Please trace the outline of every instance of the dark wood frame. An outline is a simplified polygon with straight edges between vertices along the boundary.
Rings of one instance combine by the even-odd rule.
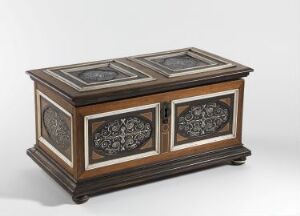
[[[158,162],[116,172],[100,177],[85,181],[77,181],[72,178],[68,172],[61,168],[59,164],[50,157],[38,146],[28,149],[26,153],[72,196],[73,201],[78,204],[84,203],[92,196],[120,189],[153,181],[155,181],[198,170],[224,164],[240,165],[244,163],[246,159],[246,157],[251,155],[251,152],[246,148],[241,145],[240,146],[232,147],[208,152],[189,155],[176,158],[171,160]]]
[[[47,69],[51,69],[56,67],[26,71],[33,80],[42,84],[55,92],[71,104],[76,107],[94,104],[111,101],[141,96],[187,88],[233,80],[248,76],[253,69],[230,60],[226,59],[214,54],[195,48],[190,48],[199,51],[232,64],[234,65],[234,67],[222,69],[215,71],[203,72],[205,73],[169,78],[156,72],[147,67],[130,60],[131,57],[116,59],[134,67],[140,71],[142,71],[156,79],[150,82],[140,83],[130,85],[130,89],[128,86],[123,86],[92,91],[84,92],[80,92],[59,80],[42,71]],[[97,63],[101,63],[102,61],[90,62],[92,64]],[[70,67],[80,65],[78,64],[74,64],[72,65],[67,65]],[[123,94],[125,90],[127,94]]]

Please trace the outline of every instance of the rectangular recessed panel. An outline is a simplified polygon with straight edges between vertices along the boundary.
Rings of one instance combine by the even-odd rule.
[[[234,66],[231,63],[219,58],[211,56],[211,55],[204,53],[199,50],[191,48],[186,48],[188,49],[177,50],[138,56],[128,58],[131,60],[137,62],[154,70],[168,77],[173,77],[186,75],[216,70],[227,68]]]
[[[110,165],[124,162],[149,156],[159,154],[159,104],[149,104],[151,105],[140,106],[92,115],[85,117],[85,168],[88,170]]]
[[[107,61],[103,61],[100,63],[92,63],[84,64],[73,66],[68,66],[60,67],[49,69],[43,71],[49,74],[72,87],[79,91],[86,91],[119,86],[137,83],[146,82],[154,79],[149,75],[121,61],[117,60],[111,60]]]
[[[38,140],[42,143],[55,154],[66,163],[71,167],[73,167],[73,147],[72,124],[72,118],[71,114],[48,97],[39,91],[37,91],[37,108],[38,130]]]
[[[197,96],[175,100],[171,102],[172,109],[171,132],[171,150],[178,150],[191,147],[234,138],[236,138],[238,105],[238,89],[204,95]]]

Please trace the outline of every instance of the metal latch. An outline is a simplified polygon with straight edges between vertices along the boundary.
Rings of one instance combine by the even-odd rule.
[[[170,115],[170,104],[168,102],[164,102],[163,104],[162,102],[161,115],[162,123],[165,124],[169,123],[168,122],[168,119]]]

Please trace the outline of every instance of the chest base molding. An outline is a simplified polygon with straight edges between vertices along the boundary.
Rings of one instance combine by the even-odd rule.
[[[163,161],[153,164],[140,166],[135,168],[128,169],[102,176],[90,179],[78,181],[77,182],[63,169],[40,148],[37,146],[27,149],[27,154],[59,184],[69,193],[70,193],[74,202],[80,204],[85,202],[92,196],[141,184],[168,178],[186,173],[195,171],[220,165],[232,164],[233,165],[240,165],[244,163],[246,159],[246,157],[251,155],[251,151],[242,145],[201,153],[185,156],[170,160]]]

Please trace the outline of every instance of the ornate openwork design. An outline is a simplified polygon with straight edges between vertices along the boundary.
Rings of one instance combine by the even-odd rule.
[[[97,129],[93,136],[94,142],[94,146],[95,150],[100,152],[105,155],[116,155],[116,154],[129,152],[144,145],[148,141],[151,136],[152,131],[151,122],[145,118],[134,116],[130,117],[125,117],[108,122],[101,126]]]
[[[71,133],[69,128],[65,120],[63,115],[50,106],[50,107],[46,108],[43,113],[43,123],[46,130],[49,136],[53,142],[50,142],[58,149],[64,151],[70,148],[71,142]]]
[[[221,129],[229,122],[230,116],[230,107],[226,104],[220,101],[215,102],[211,102],[194,105],[189,107],[179,116],[178,121],[178,126],[177,124],[179,134],[185,137],[199,137],[214,133]]]

